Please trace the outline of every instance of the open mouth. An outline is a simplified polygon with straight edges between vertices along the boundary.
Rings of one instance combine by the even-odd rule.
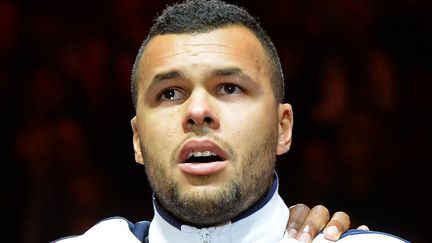
[[[180,150],[178,162],[179,164],[179,169],[184,173],[189,175],[198,176],[206,176],[214,174],[221,172],[229,165],[230,155],[225,152],[222,148],[212,141],[207,139],[193,139],[188,141],[183,145],[181,150]]]
[[[225,159],[223,159],[215,153],[210,151],[203,151],[201,152],[191,152],[188,156],[184,163],[207,163],[219,161],[223,161]]]

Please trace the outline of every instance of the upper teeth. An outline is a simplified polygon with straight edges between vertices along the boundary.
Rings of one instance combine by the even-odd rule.
[[[201,151],[203,152],[193,151],[195,152],[191,152],[188,157],[189,159],[191,156],[198,157],[214,156],[216,156],[216,154],[210,151]]]

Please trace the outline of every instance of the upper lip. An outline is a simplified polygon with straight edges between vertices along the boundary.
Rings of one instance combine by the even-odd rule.
[[[218,145],[214,142],[208,139],[193,139],[186,141],[181,148],[179,155],[178,161],[179,163],[183,163],[189,157],[191,153],[196,152],[203,152],[208,151],[215,154],[221,158],[222,160],[226,160],[227,159],[227,155],[225,151]]]

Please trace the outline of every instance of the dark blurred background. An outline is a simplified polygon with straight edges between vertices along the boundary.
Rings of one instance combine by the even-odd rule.
[[[425,242],[431,219],[429,170],[431,142],[431,61],[431,1],[411,0],[394,1],[386,0],[280,0],[276,1],[230,1],[241,5],[258,17],[278,48],[285,72],[287,101],[293,105],[295,117],[293,145],[288,155],[280,157],[277,166],[281,182],[281,194],[289,206],[301,202],[309,205],[324,204],[333,212],[341,210],[350,213],[353,228],[365,223],[373,229],[395,234],[415,242]],[[130,94],[129,76],[136,53],[154,18],[170,1],[153,0],[67,1],[8,1],[0,0],[0,98],[1,118],[0,159],[2,167],[0,202],[2,215],[1,242],[47,242],[63,236],[82,233],[102,218],[120,215],[132,221],[152,218],[151,194],[143,168],[134,162],[129,121],[134,115]]]

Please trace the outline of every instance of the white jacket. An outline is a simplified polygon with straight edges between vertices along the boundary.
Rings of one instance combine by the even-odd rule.
[[[95,225],[82,235],[74,237],[63,238],[55,243],[92,243],[96,242],[111,243],[138,243],[142,242],[159,243],[247,243],[280,243],[299,242],[295,240],[287,238],[286,225],[289,215],[289,210],[277,192],[278,186],[277,176],[271,189],[263,199],[240,215],[229,222],[221,226],[205,228],[199,228],[184,224],[175,219],[154,200],[154,206],[155,214],[148,229],[148,222],[141,222],[135,225],[123,218],[118,217],[105,220]],[[344,234],[338,242],[343,243],[377,242],[382,243],[394,243],[409,242],[392,235],[380,232],[368,231],[350,230]],[[324,239],[323,235],[319,234],[313,241],[313,243],[324,243],[331,242]]]

